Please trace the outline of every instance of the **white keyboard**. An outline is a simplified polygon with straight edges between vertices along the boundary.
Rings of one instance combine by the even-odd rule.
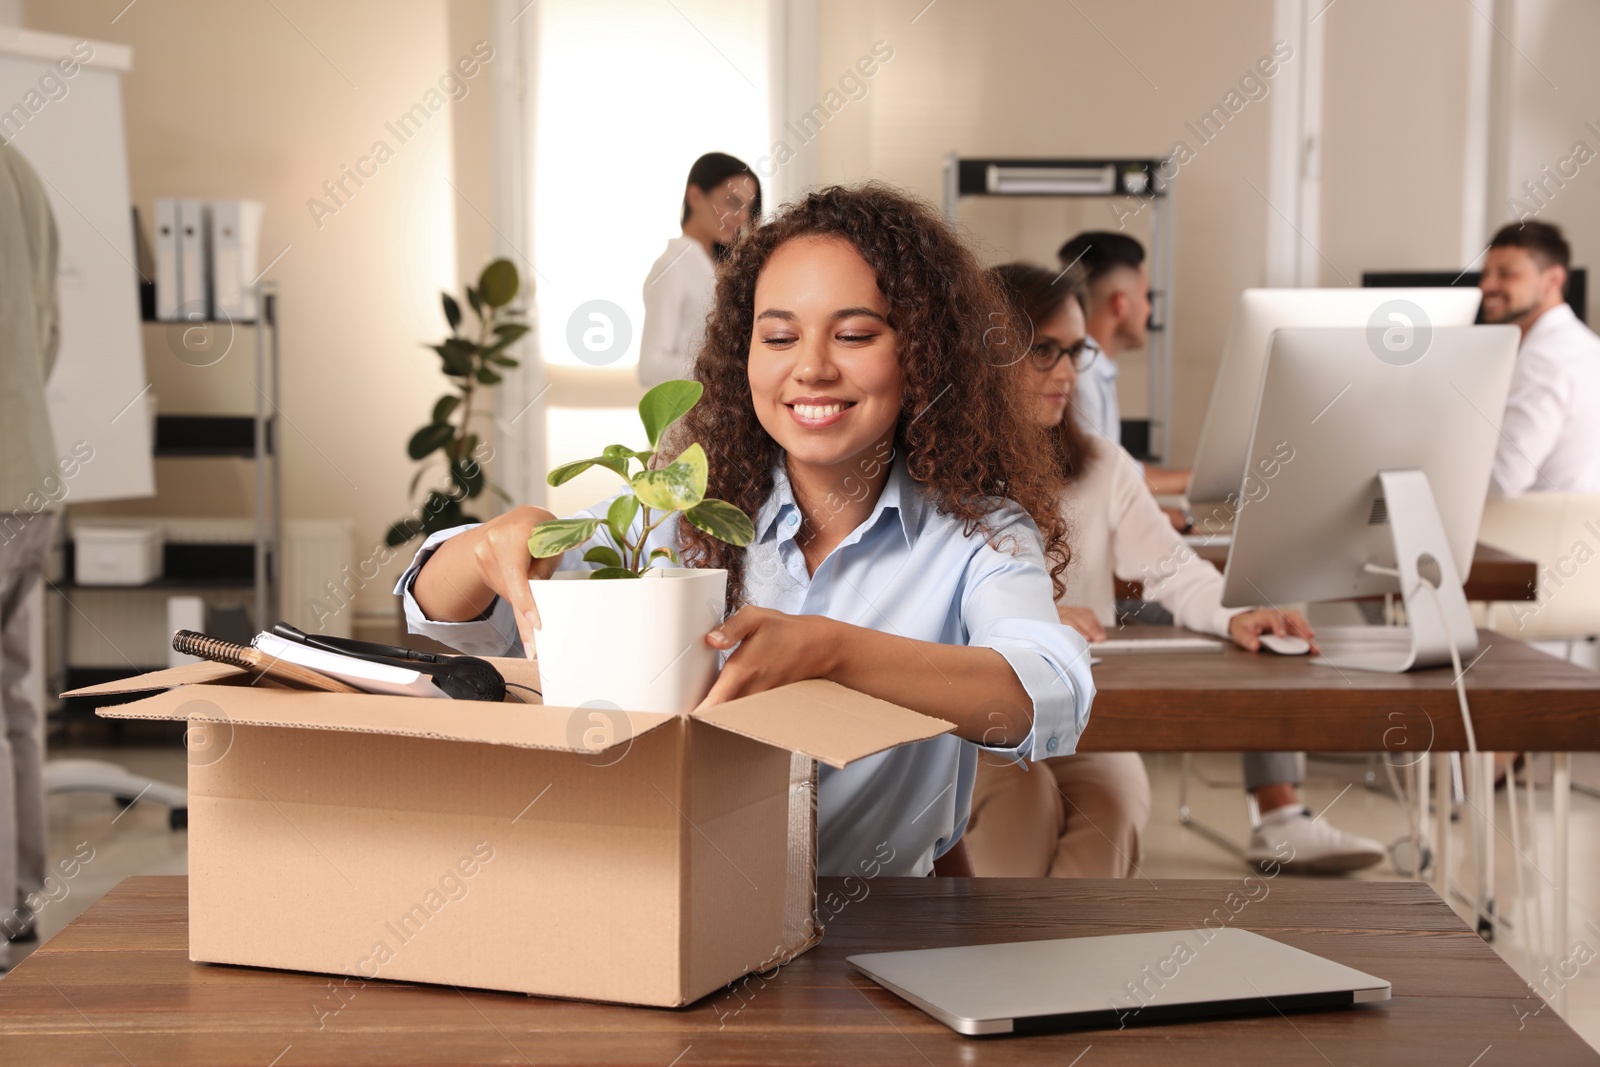
[[[1109,654],[1136,653],[1219,652],[1223,647],[1223,642],[1203,637],[1183,637],[1178,638],[1127,639],[1115,638],[1091,644],[1091,652]]]

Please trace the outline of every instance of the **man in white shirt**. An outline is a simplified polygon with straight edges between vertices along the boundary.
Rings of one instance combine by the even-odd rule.
[[[1600,493],[1600,337],[1581,322],[1563,297],[1570,263],[1570,247],[1557,226],[1532,220],[1503,227],[1491,241],[1480,282],[1486,322],[1517,324],[1523,335],[1509,393],[1489,489],[1492,497],[1513,498],[1530,491]]]
[[[1117,393],[1117,358],[1122,352],[1146,347],[1152,307],[1144,247],[1138,240],[1124,234],[1106,231],[1086,231],[1071,238],[1057,252],[1063,269],[1078,264],[1086,278],[1089,296],[1087,312],[1088,336],[1104,356],[1087,367],[1074,393],[1073,408],[1082,426],[1115,444],[1121,444],[1120,410]],[[1180,494],[1187,491],[1190,471],[1156,468],[1145,466],[1144,476],[1154,494]]]

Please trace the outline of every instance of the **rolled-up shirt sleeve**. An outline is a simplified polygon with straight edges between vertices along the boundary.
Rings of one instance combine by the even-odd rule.
[[[475,528],[479,524],[468,524],[429,535],[395,586],[394,593],[401,598],[408,631],[436,640],[469,655],[484,656],[522,656],[524,652],[512,608],[506,601],[497,597],[483,615],[473,620],[457,622],[434,621],[428,618],[415,599],[412,588],[418,573],[445,540]]]
[[[987,746],[985,751],[1018,759],[1041,760],[1073,753],[1087,725],[1094,692],[1088,645],[1079,633],[1061,623],[1055,609],[1052,586],[1036,525],[1017,509],[1018,515],[998,533],[994,545],[985,545],[972,557],[961,611],[970,646],[993,648],[1006,659],[1033,702],[1033,727],[1028,737],[1015,746]]]
[[[429,637],[471,656],[525,656],[512,606],[499,596],[476,620],[445,622],[429,619],[414,598],[413,586],[418,574],[443,541],[476,528],[475,522],[438,532],[428,537],[396,584],[393,593],[401,598],[408,632]],[[560,571],[595,569],[598,565],[583,560],[582,555],[591,544],[609,541],[602,528],[590,541],[560,556],[556,569]],[[586,510],[566,517],[604,519],[614,496]],[[666,543],[675,529],[670,523],[662,523],[647,542],[647,549]],[[636,515],[631,534],[637,536],[642,520]]]

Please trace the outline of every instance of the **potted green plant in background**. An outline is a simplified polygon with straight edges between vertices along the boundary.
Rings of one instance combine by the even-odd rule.
[[[466,300],[478,323],[470,333],[462,330],[462,308],[449,293],[442,294],[443,310],[453,335],[432,347],[440,357],[442,370],[454,388],[436,401],[429,421],[412,434],[407,446],[409,457],[422,463],[413,478],[407,495],[415,494],[423,476],[440,466],[448,484],[430,489],[416,513],[394,522],[386,534],[386,543],[393,548],[414,538],[482,519],[463,510],[466,503],[488,490],[510,502],[506,493],[489,481],[476,455],[480,440],[470,426],[475,407],[481,409],[484,392],[503,381],[497,368],[518,367],[518,361],[506,354],[506,349],[530,330],[521,320],[523,310],[511,306],[520,289],[520,277],[513,262],[499,258],[483,268],[476,286],[466,288]]]
[[[600,705],[639,711],[688,712],[709,692],[717,667],[717,654],[702,638],[723,619],[727,575],[725,570],[684,568],[672,547],[647,548],[648,536],[675,515],[716,538],[737,546],[747,546],[755,536],[752,520],[733,504],[707,496],[708,460],[700,443],[690,443],[669,462],[654,467],[663,435],[700,400],[703,386],[691,381],[668,381],[648,391],[638,408],[649,444],[647,451],[609,444],[599,456],[563,465],[548,474],[549,485],[558,486],[594,466],[611,470],[625,482],[624,492],[612,501],[604,518],[552,519],[534,527],[528,543],[531,555],[546,559],[595,541],[582,557],[598,569],[557,572],[552,579],[529,582],[542,625],[535,635],[543,700],[548,705],[572,707]]]

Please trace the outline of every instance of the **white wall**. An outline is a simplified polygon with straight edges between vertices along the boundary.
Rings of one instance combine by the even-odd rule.
[[[125,0],[91,0],[70,4],[29,1],[22,10],[27,27],[131,44],[135,63],[124,84],[133,201],[148,220],[156,196],[251,197],[264,201],[263,261],[284,253],[268,273],[282,292],[282,431],[286,515],[294,518],[355,518],[358,558],[372,554],[389,522],[405,513],[412,467],[404,443],[446,385],[434,354],[420,346],[445,334],[437,291],[458,286],[456,219],[481,227],[488,212],[486,143],[473,153],[484,166],[456,181],[455,122],[488,106],[487,71],[467,81],[467,99],[442,105],[404,144],[386,127],[431,90],[473,43],[454,36],[483,13],[481,0],[451,10],[444,0],[351,0],[335,4],[290,0],[267,4],[223,4],[186,0],[127,5]],[[253,403],[249,334],[241,329],[229,354],[214,366],[196,367],[182,358],[181,331],[148,324],[142,334],[154,393],[161,413],[249,412]],[[156,498],[90,509],[143,514],[240,515],[250,509],[251,471],[241,460],[160,460]],[[323,188],[384,140],[395,153],[332,214],[315,219],[307,201],[336,205]],[[401,559],[358,594],[357,609],[392,613],[389,589]],[[488,243],[480,238],[473,251],[481,261]],[[483,137],[481,117],[468,122]]]

